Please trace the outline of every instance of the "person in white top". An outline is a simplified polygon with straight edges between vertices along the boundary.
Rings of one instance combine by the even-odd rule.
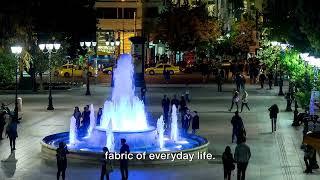
[[[244,91],[242,96],[242,100],[241,98],[242,102],[240,114],[243,110],[243,108],[245,105],[250,112],[250,109],[248,105],[248,93],[245,91]]]
[[[233,93],[232,102],[231,106],[229,110],[230,112],[233,108],[234,104],[236,105],[237,109],[238,112],[238,106],[239,108],[238,103],[240,99],[239,96],[239,92],[236,90],[234,90]]]

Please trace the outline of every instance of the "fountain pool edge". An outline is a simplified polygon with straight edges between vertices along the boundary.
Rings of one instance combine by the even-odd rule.
[[[69,150],[70,154],[68,156],[68,162],[74,164],[84,163],[89,164],[100,164],[100,160],[103,153],[81,150]],[[174,160],[176,161],[158,159],[154,160],[147,159],[143,160],[130,160],[129,163],[130,166],[137,166],[142,165],[142,166],[165,165],[177,165],[182,164],[180,165],[196,163],[207,161],[194,158],[194,160],[192,161],[181,159],[183,160]],[[198,138],[206,142],[199,146],[193,148],[175,151],[165,152],[146,152],[147,156],[152,153],[154,154],[165,153],[176,154],[181,153],[186,153],[193,154],[196,158],[198,153],[208,152],[209,141],[205,138],[197,135],[192,135],[193,137]],[[41,142],[41,157],[45,160],[52,161],[56,161],[56,147],[52,145],[45,143],[44,139],[54,136],[65,134],[66,133],[59,133],[50,135],[45,137]],[[118,161],[112,162],[116,165],[118,165]],[[136,152],[131,154],[137,154]]]

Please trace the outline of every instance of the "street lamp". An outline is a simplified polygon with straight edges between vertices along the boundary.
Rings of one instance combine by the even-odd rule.
[[[18,97],[18,69],[19,59],[19,55],[20,55],[22,51],[22,47],[20,46],[12,46],[11,49],[12,53],[15,54],[16,60],[16,65],[15,76],[16,80],[15,87],[15,102],[14,115],[14,119],[17,120],[18,120],[18,99],[17,101]]]
[[[115,41],[114,38],[113,38],[111,39],[106,40],[106,46],[119,47],[120,45],[120,40],[118,37]],[[113,67],[114,69],[114,65],[112,66],[111,83],[111,87],[115,86],[114,85],[114,79],[113,81],[114,76],[113,71],[114,71]],[[117,63],[117,56],[116,59],[115,66]]]
[[[87,60],[87,70],[86,75],[87,79],[86,84],[87,89],[86,87],[86,92],[85,94],[86,96],[91,95],[90,88],[90,80],[89,65],[89,59],[86,54]],[[96,42],[91,42],[87,41],[85,42],[80,42],[80,46],[85,50],[87,50],[87,53],[91,48],[95,48],[97,44]]]
[[[62,44],[56,43],[52,44],[39,44],[39,47],[41,51],[45,54],[47,54],[49,55],[48,59],[49,57],[49,94],[48,101],[49,101],[48,105],[47,110],[54,110],[53,104],[52,101],[52,87],[51,82],[52,84],[51,77],[51,57],[52,53],[55,53],[60,49],[61,45]]]

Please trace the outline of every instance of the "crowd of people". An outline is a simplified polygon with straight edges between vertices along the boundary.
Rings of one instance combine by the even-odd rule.
[[[187,102],[190,102],[189,96],[189,92],[188,91],[185,95],[181,95],[181,99],[179,100],[176,95],[173,95],[173,99],[172,97],[171,101],[167,95],[164,95],[163,98],[161,102],[163,111],[163,116],[165,125],[165,129],[169,130],[171,123],[171,119],[170,115],[169,115],[172,110],[172,107],[175,106],[179,113],[179,119],[181,123],[181,127],[183,134],[187,134],[191,125],[192,133],[194,135],[199,128],[199,119],[198,112],[196,111],[191,112],[187,105]]]

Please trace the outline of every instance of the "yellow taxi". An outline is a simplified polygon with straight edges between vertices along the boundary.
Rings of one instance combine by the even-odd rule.
[[[66,64],[62,66],[55,71],[54,74],[56,76],[71,77],[72,75],[76,77],[82,77],[84,74],[84,70],[85,72],[86,67],[84,67],[77,65],[70,64]],[[93,67],[89,66],[89,72],[87,74],[88,76],[92,76],[93,75],[95,71]]]
[[[113,70],[112,66],[110,66],[103,69],[103,71],[104,74],[107,74],[111,75],[112,74],[112,70]]]
[[[145,73],[147,73],[151,75],[158,74],[163,74],[163,70],[165,69],[169,71],[172,76],[174,74],[180,72],[179,66],[175,66],[168,64],[159,64],[154,67],[147,68],[145,69]]]

